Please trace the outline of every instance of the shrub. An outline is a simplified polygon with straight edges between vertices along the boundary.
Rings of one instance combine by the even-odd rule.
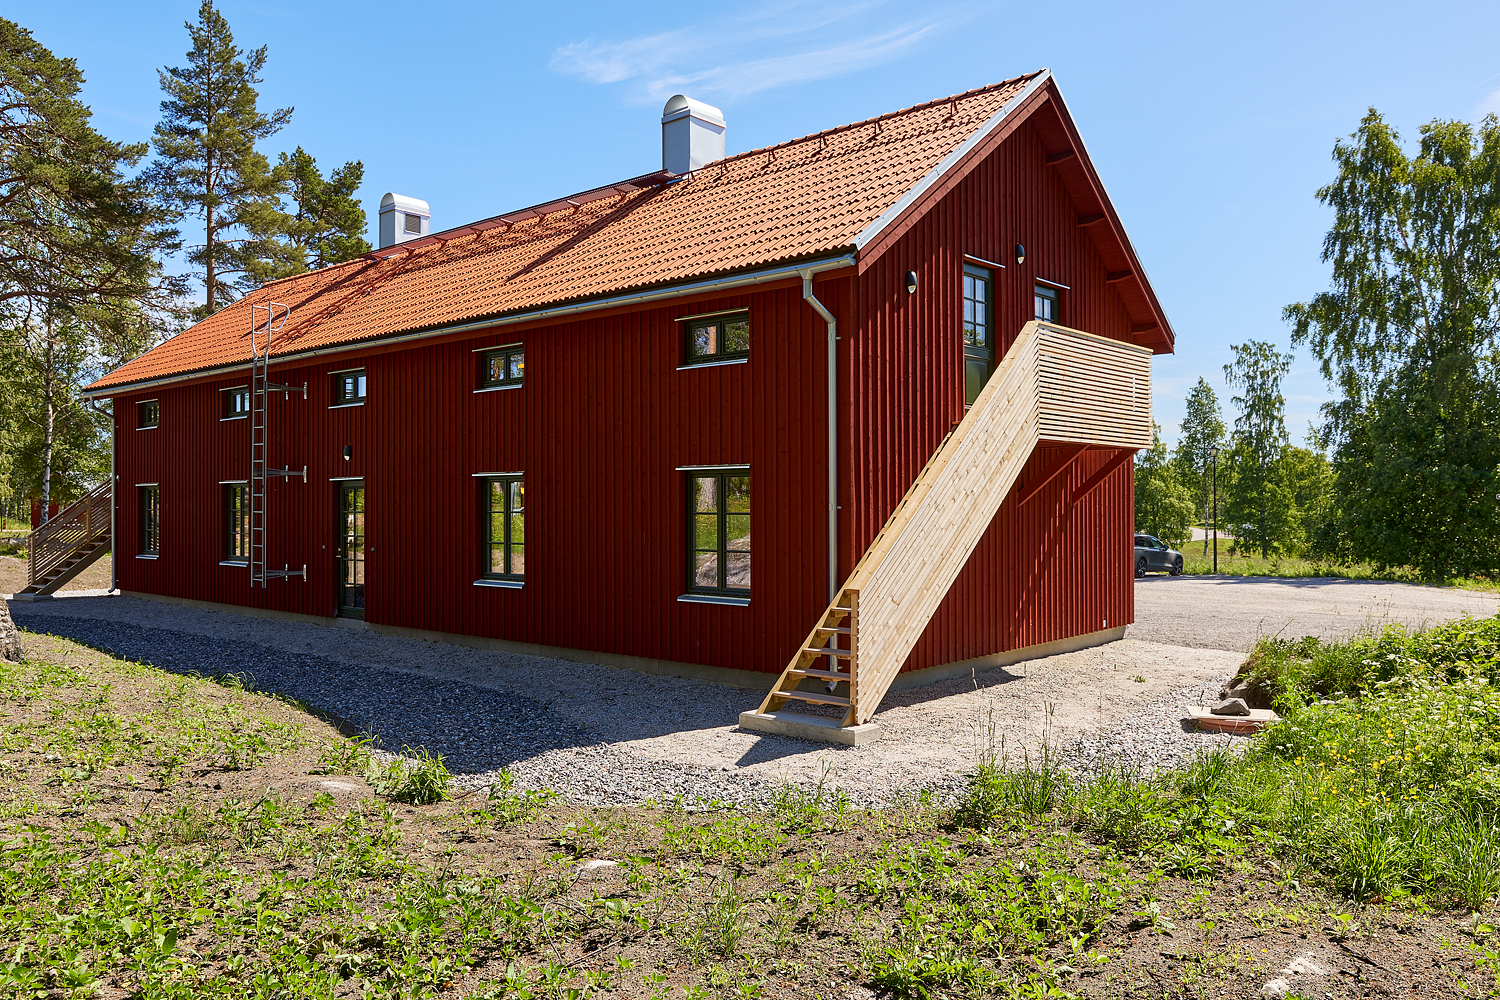
[[[392,761],[383,768],[374,768],[371,777],[371,782],[377,793],[399,802],[422,805],[450,799],[452,778],[441,755],[433,756],[425,748],[418,750],[403,747],[403,758]]]

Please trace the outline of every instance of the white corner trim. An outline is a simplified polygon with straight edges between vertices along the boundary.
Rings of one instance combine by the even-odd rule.
[[[1052,78],[1051,70],[1044,70],[963,142],[945,157],[930,171],[851,241],[856,250],[860,250],[900,216],[917,200],[1001,124],[1023,103]]]

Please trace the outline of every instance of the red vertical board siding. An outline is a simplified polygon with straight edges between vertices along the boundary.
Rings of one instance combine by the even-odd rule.
[[[965,253],[1004,266],[995,272],[997,361],[1033,314],[1032,288],[1039,277],[1063,284],[1061,322],[1096,334],[1129,340],[1130,318],[1106,280],[1106,268],[1076,222],[1077,213],[1032,127],[1026,124],[984,160],[861,274],[857,282],[851,350],[861,383],[852,402],[848,453],[850,497],[841,557],[851,562],[873,539],[944,435],[963,416],[961,276]],[[1007,499],[902,669],[911,670],[974,658],[1127,624],[1134,618],[1130,551],[1133,511],[1130,467],[1124,467],[1075,505],[1070,493],[1109,458],[1109,452],[1089,452],[1019,509],[1013,495]],[[1021,483],[1047,465],[1057,452],[1043,445],[1029,462]],[[918,273],[918,291],[908,295],[903,277],[909,269]],[[1014,246],[1026,247],[1024,263],[1016,264]]]
[[[309,566],[308,581],[272,581],[268,588],[250,588],[245,567],[219,566],[223,516],[219,481],[248,478],[249,421],[219,421],[220,387],[246,383],[244,377],[116,398],[116,411],[131,424],[139,399],[161,400],[161,427],[151,431],[118,430],[121,484],[160,482],[163,514],[160,559],[135,559],[136,493],[120,490],[120,586],[125,590],[325,616],[335,611],[335,477],[363,477],[366,485],[367,622],[759,671],[779,670],[826,601],[825,330],[794,286],[542,327],[485,331],[471,340],[296,366],[272,365],[273,381],[309,385],[309,399],[271,395],[270,465],[309,466],[309,478],[270,484],[268,563]],[[685,477],[679,466],[749,463],[753,490],[753,600],[748,608],[678,602],[686,583]],[[478,473],[517,471],[527,475],[528,576],[522,590],[475,587],[481,569]],[[749,363],[678,370],[683,354],[681,315],[741,308],[751,312],[754,348]],[[522,388],[477,393],[474,348],[516,342],[526,345],[527,375]],[[368,372],[367,404],[330,410],[331,371],[362,365]],[[823,302],[846,301],[848,277],[816,284]]]
[[[116,397],[120,587],[132,591],[329,617],[335,612],[335,477],[363,477],[366,485],[367,622],[764,672],[779,672],[826,602],[826,329],[795,287],[784,286],[548,325],[485,330],[466,341],[348,354],[326,363],[273,365],[274,381],[309,386],[309,398],[272,396],[269,463],[309,469],[308,481],[275,481],[270,487],[268,563],[308,567],[308,578],[251,589],[246,568],[222,565],[221,481],[248,478],[249,421],[220,421],[220,389],[248,381],[242,377]],[[815,294],[839,318],[840,576],[847,575],[963,409],[960,280],[963,253],[1008,265],[996,273],[998,357],[1031,315],[1034,277],[1063,282],[1063,323],[1127,340],[1130,321],[1029,124],[1001,145],[860,275],[815,282]],[[1008,498],[907,662],[906,670],[953,662],[1116,626],[1131,621],[1132,471],[1128,464],[1076,505],[1070,493],[1109,457],[1092,451],[1020,508]],[[686,494],[682,465],[750,464],[753,488],[753,597],[749,608],[686,603]],[[527,476],[527,577],[523,590],[475,587],[481,560],[478,473],[518,472]],[[752,351],[749,363],[682,370],[682,315],[741,308],[752,313]],[[476,347],[524,343],[528,372],[523,388],[476,393]],[[162,484],[161,558],[134,559],[139,513],[135,483]],[[331,371],[364,365],[369,373],[366,406],[330,409]],[[160,399],[160,428],[135,431],[136,401]],[[1050,448],[1034,455],[1021,481],[1048,463]],[[904,290],[906,270],[919,273],[918,293]],[[1024,265],[1013,261],[1017,241],[1028,249]]]

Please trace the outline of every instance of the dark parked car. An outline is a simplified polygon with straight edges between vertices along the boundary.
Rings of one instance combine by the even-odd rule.
[[[1152,536],[1140,534],[1135,534],[1135,578],[1142,578],[1150,571],[1164,571],[1173,576],[1181,575],[1183,571],[1183,557],[1181,553],[1170,548],[1164,543]]]

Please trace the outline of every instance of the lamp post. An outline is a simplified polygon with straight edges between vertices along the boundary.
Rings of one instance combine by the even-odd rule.
[[[1213,502],[1212,506],[1213,534],[1213,572],[1217,576],[1217,464],[1220,448],[1215,444],[1209,448],[1209,456],[1213,466]]]

